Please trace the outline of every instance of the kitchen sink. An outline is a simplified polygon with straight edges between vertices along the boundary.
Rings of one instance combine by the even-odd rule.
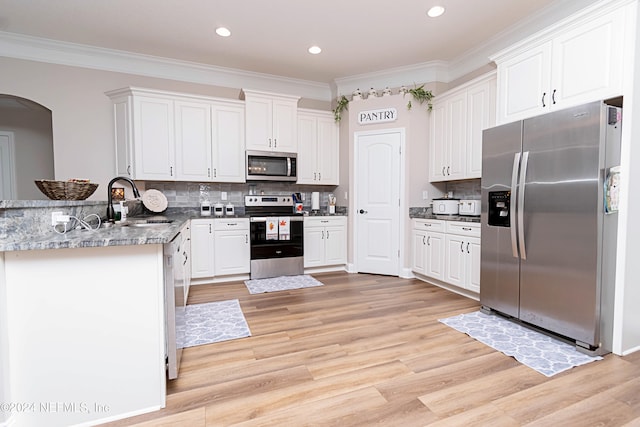
[[[120,227],[160,227],[169,225],[175,221],[173,220],[162,217],[158,217],[138,218],[133,217],[122,222],[113,223],[105,222],[101,224],[101,228]]]
[[[131,222],[125,225],[136,227],[152,227],[165,226],[170,224],[174,221],[172,220],[137,220]]]

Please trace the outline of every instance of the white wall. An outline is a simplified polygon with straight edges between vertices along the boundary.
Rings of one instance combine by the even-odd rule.
[[[406,144],[403,158],[405,162],[403,171],[405,182],[405,191],[402,196],[402,200],[407,208],[403,213],[406,226],[402,231],[405,243],[402,252],[404,254],[402,268],[410,268],[410,249],[411,244],[408,207],[428,206],[429,200],[422,200],[422,191],[427,189],[430,198],[443,194],[439,188],[429,183],[428,157],[429,125],[429,115],[426,104],[421,106],[414,101],[411,111],[407,108],[407,104],[411,97],[396,94],[388,97],[380,97],[350,102],[348,106],[348,114],[343,114],[343,121],[348,120],[348,135],[341,134],[341,157],[348,159],[347,165],[349,174],[348,179],[348,188],[354,189],[353,163],[355,154],[354,139],[354,133],[364,131],[371,131],[395,128],[405,128]],[[358,112],[392,107],[397,110],[398,117],[396,121],[378,124],[360,125],[357,120]],[[348,261],[351,265],[355,260],[354,245],[350,238],[348,250]],[[349,215],[348,225],[351,236],[355,226],[355,215]],[[341,184],[338,193],[342,197],[346,187],[345,177],[341,176]],[[349,212],[355,212],[354,197],[349,193]],[[425,90],[431,90],[432,86],[426,85]]]
[[[16,199],[48,199],[45,195],[38,190],[34,183],[35,179],[54,179],[54,160],[52,134],[52,124],[51,113],[42,109],[35,110],[31,109],[0,108],[0,130],[13,132],[15,149],[14,155],[15,159],[16,193]]]
[[[616,281],[616,303],[614,327],[614,353],[625,354],[640,350],[640,262],[640,247],[637,242],[640,235],[640,198],[637,197],[640,186],[640,119],[640,73],[640,56],[636,47],[630,50],[636,52],[635,58],[630,58],[633,63],[628,66],[634,71],[626,80],[623,114],[623,128],[621,162],[623,182],[619,223]],[[640,42],[640,25],[636,25],[635,46]],[[636,22],[640,24],[640,7],[635,10]]]

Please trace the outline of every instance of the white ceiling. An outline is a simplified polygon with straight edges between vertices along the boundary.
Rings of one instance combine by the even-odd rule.
[[[453,65],[489,43],[493,49],[505,47],[514,38],[530,34],[594,2],[587,0],[286,0],[0,0],[0,31],[211,65],[328,84],[333,84],[336,80],[436,61]],[[426,11],[436,3],[447,7],[444,15],[435,19],[426,17]],[[215,27],[223,25],[232,31],[232,37],[224,38],[215,35]],[[315,43],[324,50],[318,55],[310,55],[306,49]],[[486,65],[492,51],[481,55]]]

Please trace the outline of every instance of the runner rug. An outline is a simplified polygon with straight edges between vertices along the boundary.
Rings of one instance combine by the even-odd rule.
[[[304,288],[322,286],[324,284],[309,275],[296,275],[294,276],[281,276],[272,278],[247,280],[245,283],[251,295],[254,294]]]
[[[509,356],[513,357],[521,363],[549,377],[577,366],[603,359],[598,356],[592,357],[579,352],[575,347],[562,341],[520,325],[497,315],[490,315],[479,311],[465,314],[438,320],[446,325],[466,334],[479,341]]]
[[[199,304],[187,305],[185,310],[184,337],[184,343],[183,347],[190,347],[252,336],[240,306],[238,299],[224,301]],[[179,331],[177,336],[181,336]]]

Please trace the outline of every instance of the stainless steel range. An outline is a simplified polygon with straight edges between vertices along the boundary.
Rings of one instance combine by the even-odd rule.
[[[245,213],[250,216],[250,277],[254,279],[303,274],[304,270],[303,255],[303,215],[293,213],[293,200],[291,196],[257,195],[245,196]]]

